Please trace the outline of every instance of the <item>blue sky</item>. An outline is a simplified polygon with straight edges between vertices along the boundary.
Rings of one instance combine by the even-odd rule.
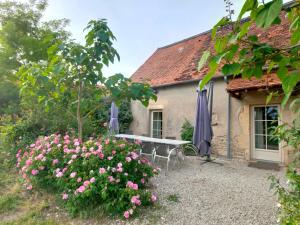
[[[43,19],[52,19],[67,18],[72,20],[68,29],[72,32],[74,38],[82,42],[84,37],[83,29],[90,19],[106,18],[110,27],[117,38],[115,46],[121,57],[121,61],[104,70],[106,77],[115,73],[122,73],[127,77],[131,76],[138,67],[143,64],[148,57],[159,47],[169,44],[210,29],[216,22],[226,14],[225,9],[224,0],[153,0],[149,1],[143,0],[61,0],[49,0],[49,5]],[[231,0],[234,4],[234,9],[238,12],[244,0]]]

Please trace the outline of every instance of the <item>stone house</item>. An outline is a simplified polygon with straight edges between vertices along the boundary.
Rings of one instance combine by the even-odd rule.
[[[212,146],[213,153],[219,156],[230,157],[246,160],[262,160],[278,162],[286,165],[290,160],[292,150],[273,138],[270,131],[271,127],[282,121],[291,122],[294,115],[287,109],[282,109],[280,105],[281,97],[275,98],[266,106],[266,98],[271,88],[281,91],[281,82],[274,73],[264,75],[261,79],[244,80],[239,77],[231,78],[224,80],[223,74],[216,74],[213,79],[214,84],[212,124],[214,135]],[[198,73],[197,64],[203,52],[208,49],[212,50],[211,31],[207,31],[197,35],[157,49],[131,77],[134,82],[148,82],[157,93],[158,101],[150,103],[147,108],[138,102],[132,102],[131,106],[134,119],[130,128],[134,134],[163,138],[168,137],[174,137],[180,140],[180,131],[185,119],[194,125],[197,94],[196,90],[199,82],[205,75],[209,68],[205,67]],[[280,46],[288,45],[290,33],[288,21],[282,16],[283,24],[274,26],[270,29],[264,30],[254,26],[250,28],[250,32],[257,35],[261,41]],[[228,28],[224,27],[219,32],[228,32]]]

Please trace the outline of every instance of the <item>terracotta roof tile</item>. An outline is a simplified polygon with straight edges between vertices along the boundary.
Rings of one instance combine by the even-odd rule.
[[[197,72],[197,64],[204,51],[209,50],[213,52],[213,43],[211,39],[211,32],[208,31],[192,37],[172,44],[158,49],[152,55],[131,77],[134,82],[147,82],[151,84],[151,86],[157,86],[178,83],[184,81],[201,79],[207,72],[209,68],[205,67],[199,72]],[[285,46],[289,44],[289,37],[290,35],[288,27],[289,27],[287,19],[282,16],[282,24],[280,25],[273,26],[269,29],[265,30],[253,26],[249,29],[251,34],[255,34],[259,36],[260,41],[270,43],[276,46]],[[228,27],[224,27],[218,32],[220,34],[228,32]],[[220,76],[220,73],[216,74]]]
[[[249,79],[236,78],[230,81],[227,86],[227,91],[230,92],[234,92],[247,89],[257,89],[269,87],[268,88],[281,86],[281,82],[279,78],[278,78],[276,74],[272,73],[272,74],[265,75],[261,78],[260,79],[253,77]]]

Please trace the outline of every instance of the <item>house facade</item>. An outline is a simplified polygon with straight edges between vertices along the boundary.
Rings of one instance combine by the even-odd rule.
[[[261,160],[277,162],[281,164],[287,164],[291,159],[292,149],[279,142],[272,134],[273,127],[282,122],[290,122],[294,119],[292,112],[279,106],[283,95],[272,99],[266,106],[266,98],[271,90],[277,89],[281,93],[281,84],[276,74],[266,74],[260,79],[244,80],[238,77],[225,79],[221,74],[216,74],[212,80],[214,88],[213,93],[212,124],[214,135],[212,143],[212,150],[215,155],[246,160]],[[130,128],[134,134],[162,138],[173,138],[180,139],[180,133],[183,123],[187,120],[194,126],[196,115],[197,89],[199,82],[205,75],[208,70],[207,66],[198,72],[196,68],[200,57],[204,51],[209,49],[213,52],[213,44],[211,40],[211,32],[208,31],[189,38],[158,49],[153,54],[132,76],[132,80],[138,82],[149,82],[156,92],[158,98],[156,102],[151,101],[148,108],[133,100],[131,107],[134,119]],[[268,30],[263,30],[256,27],[251,27],[251,33],[256,34],[262,41],[281,46],[288,44],[289,32],[287,20],[283,17],[283,23]],[[218,32],[228,32],[226,27]]]

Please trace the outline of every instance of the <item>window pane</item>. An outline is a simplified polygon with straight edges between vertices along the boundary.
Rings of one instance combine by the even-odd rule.
[[[162,120],[162,112],[158,112],[158,119],[161,120]]]
[[[278,137],[274,136],[267,136],[267,148],[270,150],[279,150],[279,142]]]
[[[162,132],[160,131],[159,130],[157,138],[162,138]]]
[[[158,123],[160,122],[154,121],[153,122],[153,129],[158,129]]]
[[[157,128],[158,130],[162,130],[162,121],[157,121]]]
[[[268,106],[270,107],[266,107],[266,110],[267,120],[278,120],[278,107],[276,106]]]
[[[254,110],[254,114],[255,120],[264,120],[265,118],[265,107],[255,107]]]
[[[266,149],[266,136],[264,135],[255,135],[255,148],[264,149]]]
[[[153,120],[158,120],[159,118],[157,117],[159,117],[158,113],[159,114],[158,112],[153,112]]]
[[[157,138],[158,134],[158,131],[157,130],[153,130],[153,132],[152,136],[155,138]]]
[[[278,121],[267,121],[267,134],[270,135],[274,135],[274,132],[276,128],[278,125]]]
[[[255,121],[255,134],[265,134],[265,121]]]

